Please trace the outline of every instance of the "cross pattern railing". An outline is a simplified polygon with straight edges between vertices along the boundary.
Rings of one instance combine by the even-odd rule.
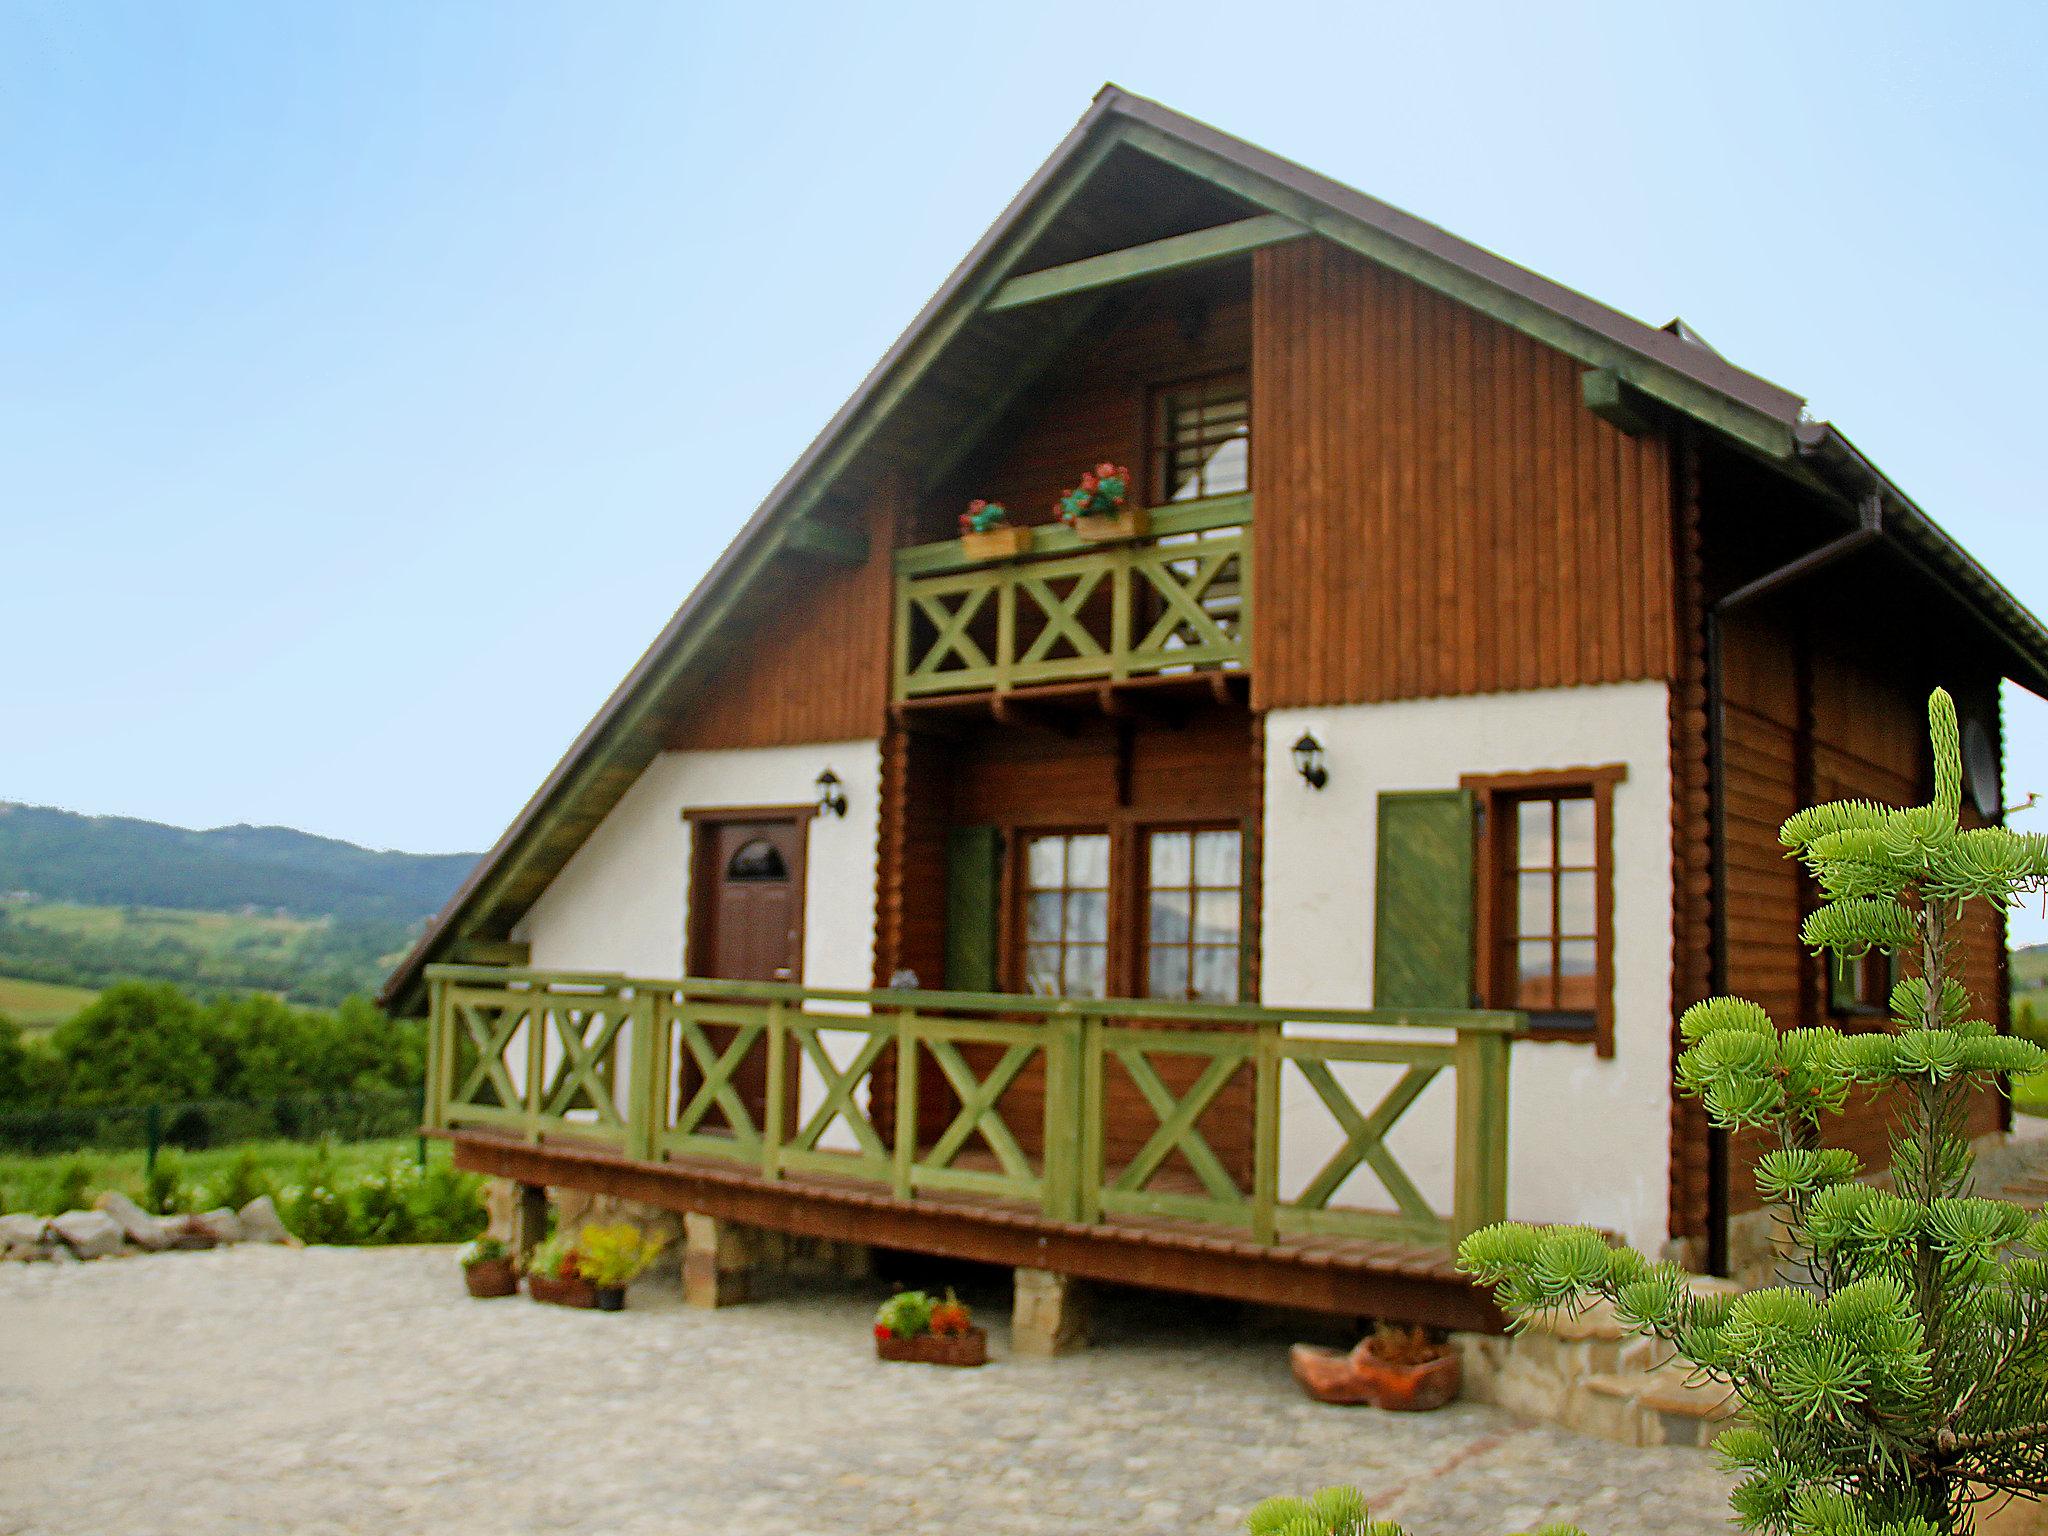
[[[954,541],[902,550],[897,557],[894,687],[897,699],[1098,679],[1117,680],[1179,671],[1239,668],[1248,663],[1250,582],[1249,497],[1233,497],[1153,511],[1146,539],[1091,546],[1060,526],[1039,529],[1037,555],[977,564]]]
[[[1178,1217],[1248,1231],[1260,1242],[1300,1233],[1442,1244],[1506,1214],[1507,1058],[1521,1015],[1479,1011],[1292,1010],[1129,1000],[1081,1001],[984,994],[849,991],[713,980],[653,981],[479,967],[432,966],[428,1116],[438,1129],[477,1128],[539,1141],[597,1141],[638,1159],[707,1158],[752,1167],[765,1179],[824,1174],[883,1187],[902,1199],[968,1194],[1024,1203],[1065,1222]],[[1418,1167],[1412,1111],[1447,1074],[1453,1090],[1425,1126],[1439,1142]],[[1449,1190],[1448,1211],[1433,1204],[1423,1186]]]

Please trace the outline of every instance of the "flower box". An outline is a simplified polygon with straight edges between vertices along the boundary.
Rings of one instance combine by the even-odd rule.
[[[596,1287],[579,1275],[562,1278],[551,1277],[535,1272],[528,1272],[527,1283],[529,1295],[536,1302],[593,1310],[598,1304]]]
[[[1307,1394],[1317,1401],[1335,1404],[1367,1404],[1387,1411],[1427,1411],[1444,1406],[1458,1396],[1462,1375],[1460,1356],[1446,1349],[1435,1358],[1413,1363],[1383,1360],[1375,1348],[1375,1340],[1369,1338],[1347,1354],[1301,1343],[1290,1350],[1290,1369]]]
[[[493,1298],[514,1295],[518,1289],[518,1276],[510,1258],[485,1259],[469,1265],[462,1271],[469,1294],[475,1298]]]
[[[982,531],[964,531],[961,536],[962,551],[968,559],[979,561],[1012,558],[1028,553],[1034,545],[1035,530],[1029,526],[998,526]]]
[[[970,1326],[964,1333],[952,1334],[923,1333],[909,1337],[876,1335],[876,1350],[878,1358],[885,1361],[910,1362],[959,1367],[979,1367],[987,1362],[987,1338],[985,1329]]]
[[[1077,538],[1091,542],[1110,542],[1144,537],[1149,531],[1149,512],[1143,508],[1128,508],[1113,514],[1076,516],[1068,521]]]

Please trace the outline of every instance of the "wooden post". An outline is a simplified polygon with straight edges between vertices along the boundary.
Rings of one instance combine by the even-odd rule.
[[[1508,1153],[1508,1074],[1510,1038],[1495,1031],[1459,1031],[1454,1049],[1456,1080],[1456,1152],[1452,1231],[1454,1241],[1506,1216]]]
[[[544,984],[536,983],[529,994],[531,1010],[528,1017],[527,1076],[525,1085],[526,1137],[530,1143],[540,1142],[544,1091],[546,1031],[551,1026]]]
[[[626,1114],[627,1122],[625,1151],[628,1156],[643,1161],[653,1161],[661,1124],[658,1028],[662,1025],[656,997],[637,990],[629,1005],[628,1028],[630,1032]]]
[[[446,981],[431,978],[428,983],[429,1015],[427,1038],[426,1078],[422,1119],[426,1126],[438,1129],[446,1124],[446,1097],[448,1090],[444,1085],[443,1059],[448,1053],[451,1042],[444,1039],[449,1012]],[[154,1167],[154,1148],[152,1144],[149,1167]]]
[[[767,1012],[767,1083],[761,1136],[763,1177],[772,1181],[781,1178],[781,1153],[785,1125],[788,1118],[787,1091],[787,1026],[784,1003],[779,999],[769,1001]]]
[[[1049,1219],[1072,1221],[1080,1219],[1084,1086],[1082,1078],[1083,1052],[1083,1026],[1080,1018],[1048,1020],[1045,1047],[1046,1091],[1043,1108],[1043,1184],[1041,1210]]]
[[[899,1199],[910,1199],[913,1193],[912,1177],[919,1136],[918,1109],[917,1014],[905,1008],[895,1013],[896,1091],[893,1132],[892,1193]]]
[[[1101,1197],[1104,1174],[1104,1067],[1101,1017],[1090,1014],[1080,1018],[1081,1081],[1082,1085],[1080,1117],[1076,1132],[1079,1155],[1078,1219],[1089,1224],[1101,1220]]]
[[[518,1201],[513,1214],[513,1240],[511,1245],[521,1265],[545,1237],[548,1217],[546,1187],[522,1183],[518,1188]]]
[[[1269,1244],[1276,1241],[1279,1180],[1280,1130],[1280,1078],[1283,1061],[1280,1052],[1280,1024],[1268,1020],[1257,1025],[1257,1053],[1255,1066],[1254,1157],[1252,1203],[1253,1241]]]

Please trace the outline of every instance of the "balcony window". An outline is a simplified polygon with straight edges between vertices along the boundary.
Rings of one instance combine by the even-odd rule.
[[[1157,393],[1154,414],[1153,490],[1159,505],[1243,493],[1249,490],[1249,391],[1247,375],[1236,373],[1172,386]]]
[[[1023,873],[1025,930],[1024,965],[1026,990],[1033,995],[1100,999],[1108,992],[1110,839],[1104,832],[1037,834],[1026,842]]]

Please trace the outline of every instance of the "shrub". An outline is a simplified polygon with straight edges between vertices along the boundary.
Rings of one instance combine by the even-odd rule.
[[[1355,1487],[1337,1486],[1322,1489],[1305,1500],[1286,1497],[1269,1499],[1255,1507],[1245,1522],[1249,1536],[1403,1536],[1402,1528],[1392,1522],[1371,1520],[1364,1496]],[[1575,1526],[1553,1524],[1542,1527],[1532,1536],[1584,1536]]]
[[[47,1214],[56,1214],[88,1207],[91,1202],[94,1173],[91,1165],[83,1159],[73,1159],[60,1170],[47,1201]]]
[[[192,1201],[185,1187],[183,1159],[176,1151],[166,1149],[159,1152],[154,1164],[145,1171],[144,1185],[141,1203],[146,1210],[161,1215],[178,1213],[192,1208]]]
[[[622,1222],[614,1224],[594,1224],[584,1227],[577,1239],[579,1272],[594,1286],[609,1288],[627,1286],[648,1267],[666,1245],[666,1238],[644,1233],[634,1225]]]

